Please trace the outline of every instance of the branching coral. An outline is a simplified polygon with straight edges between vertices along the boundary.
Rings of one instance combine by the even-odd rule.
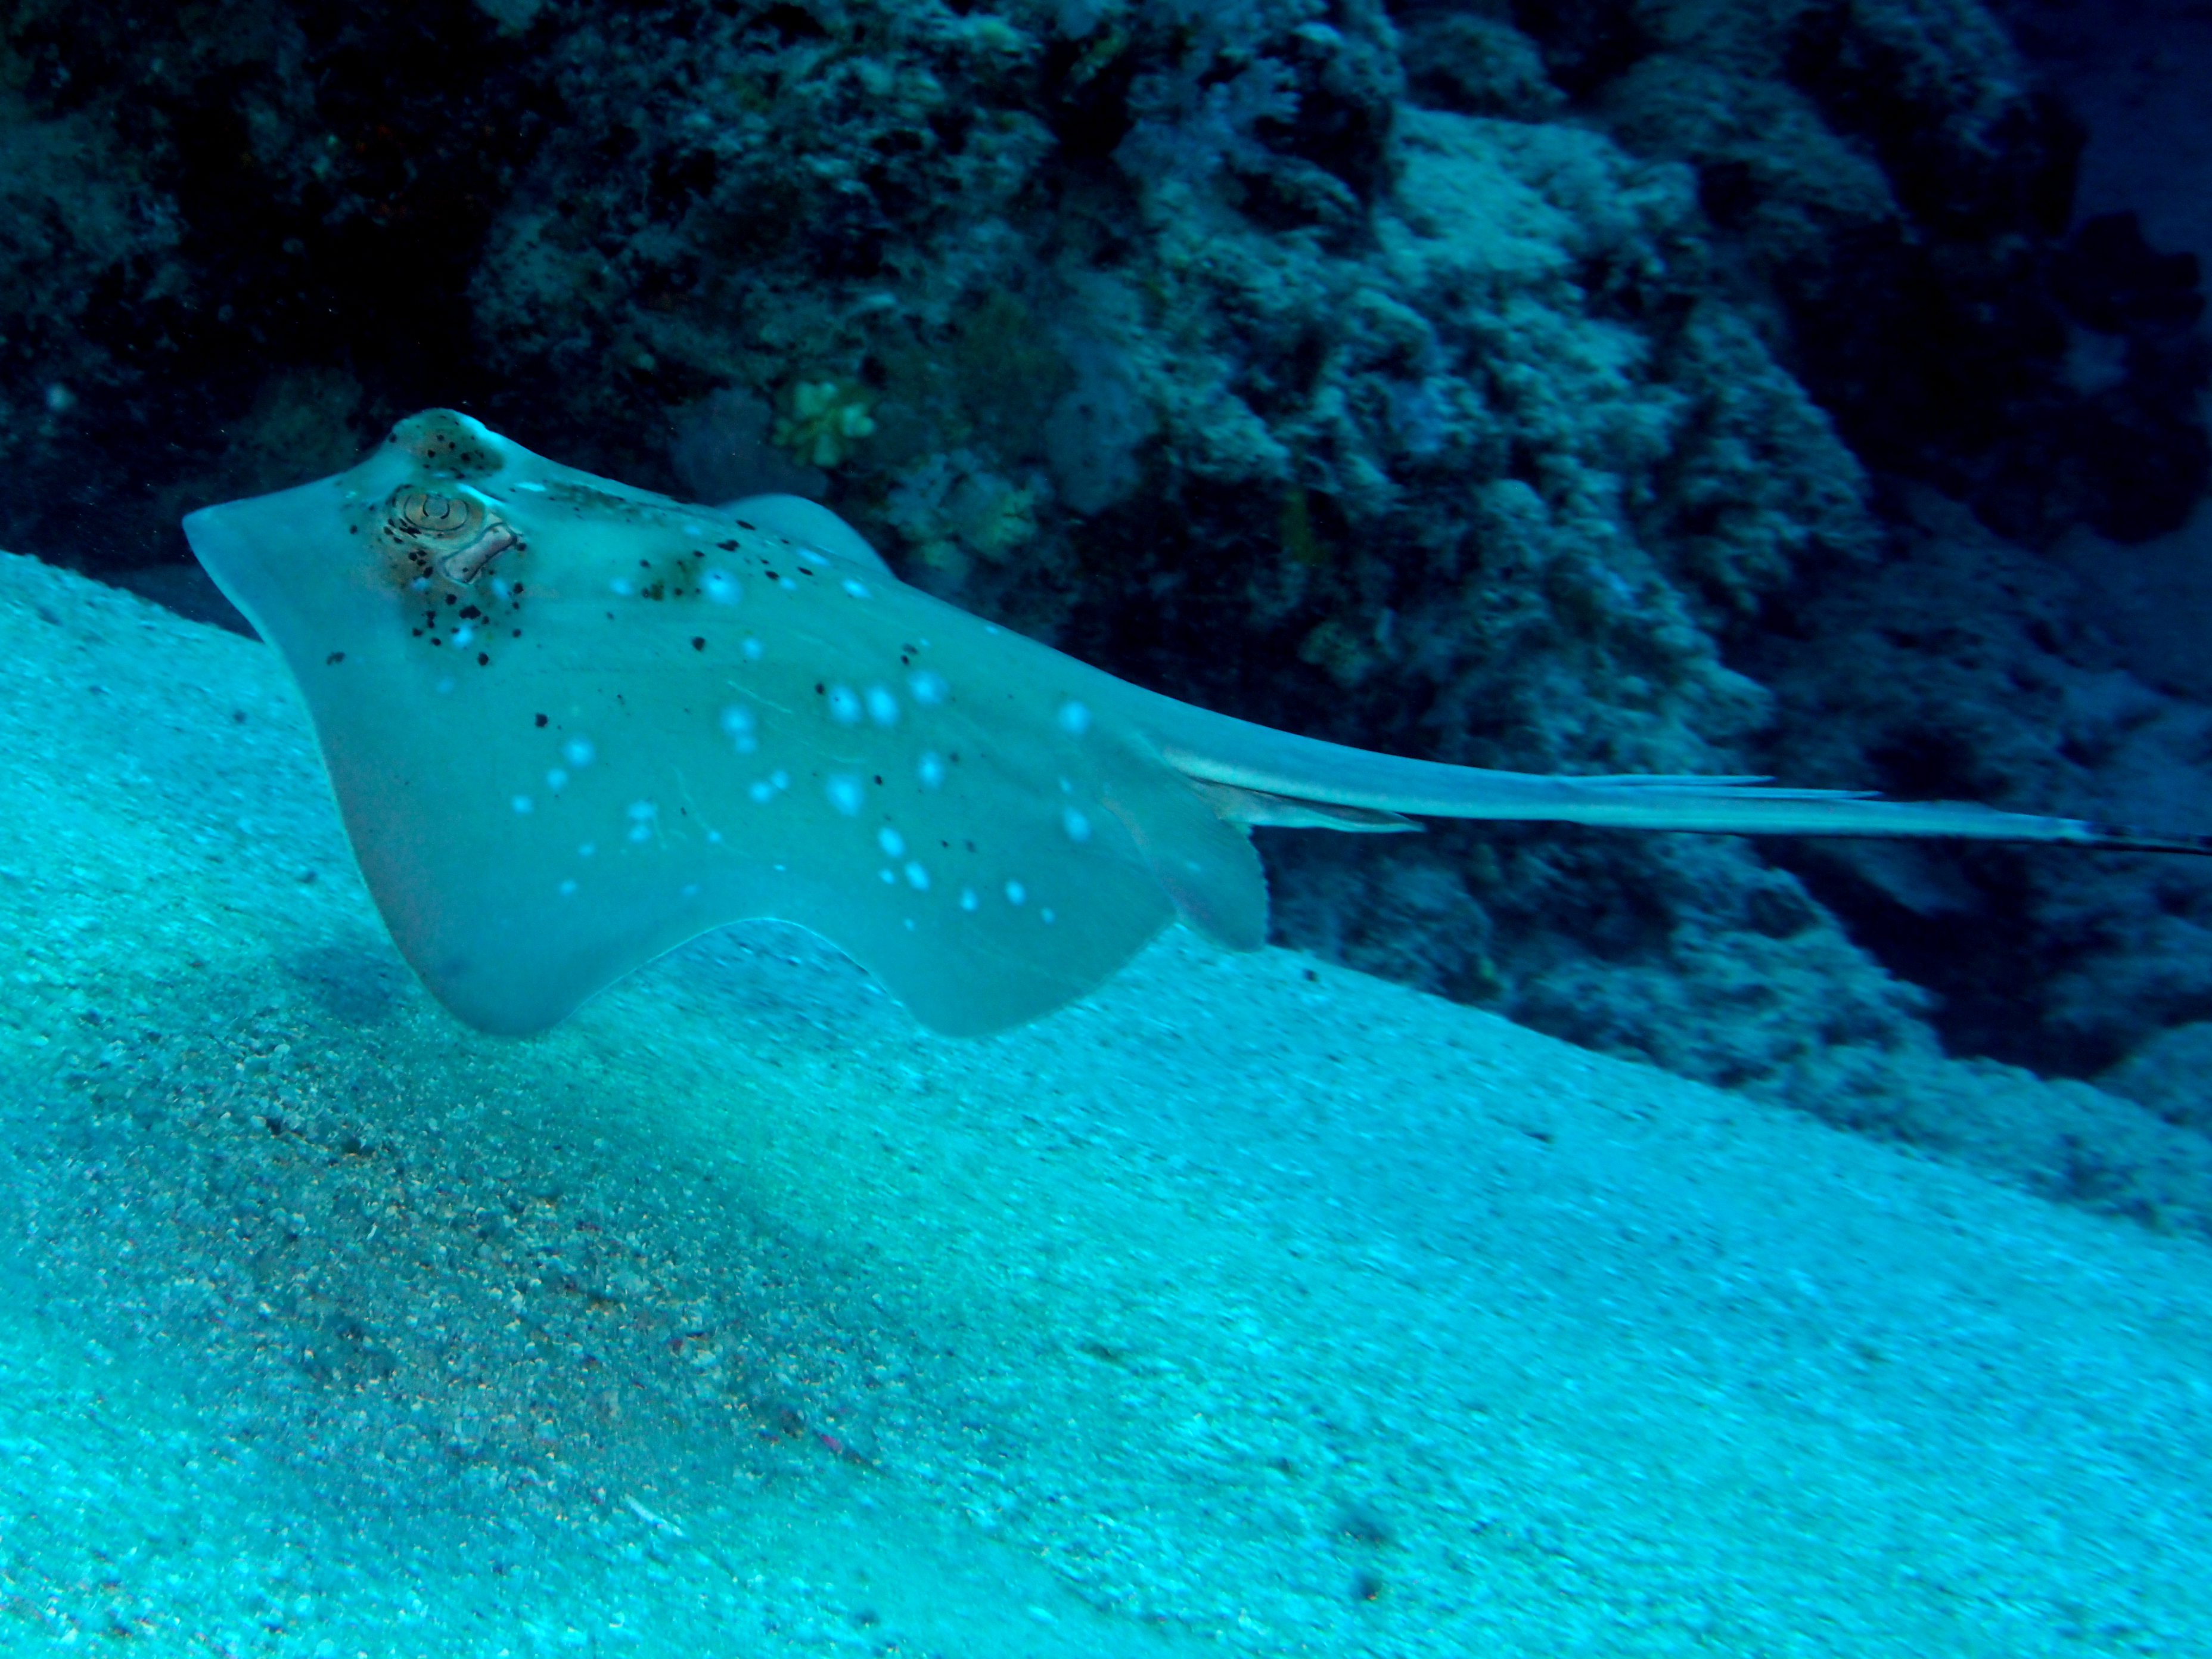
[[[875,396],[868,388],[844,379],[795,380],[785,395],[786,412],[777,417],[772,441],[805,463],[826,470],[834,469],[849,455],[857,443],[875,433],[876,423],[872,413]]]

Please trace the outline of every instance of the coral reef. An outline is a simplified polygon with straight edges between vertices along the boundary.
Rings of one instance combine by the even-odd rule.
[[[2109,639],[2087,623],[2077,577],[1999,539],[1943,499],[1919,489],[1896,503],[1897,542],[1880,562],[1814,576],[1797,587],[1739,659],[1787,704],[1820,708],[1822,719],[1792,722],[1776,745],[1774,763],[1814,781],[1848,777],[1901,793],[2044,803],[2075,816],[2107,818],[2124,811],[2179,820],[2212,820],[2212,788],[2200,762],[2212,741],[2212,709],[2161,696],[2125,668]],[[1899,970],[1939,994],[1934,1022],[1953,1048],[2080,1077],[2103,1071],[2162,1026],[2212,1018],[2212,870],[2119,858],[2055,864],[2008,848],[1890,849],[1834,842],[1770,849]]]
[[[1765,6],[1667,0],[1662,3],[1515,8],[1515,15],[1604,130],[1637,154],[1683,160],[1696,169],[1700,200],[1746,290],[1761,291],[1787,322],[1795,368],[1869,464],[1936,482],[2009,536],[2041,543],[2080,520],[2130,540],[2175,528],[2205,488],[2212,459],[2194,404],[2207,374],[2204,349],[2169,316],[2100,314],[2090,291],[2111,281],[2104,270],[2084,284],[2054,279],[2065,265],[2111,265],[2095,234],[2065,242],[2083,131],[2065,106],[2039,88],[2005,33],[1978,0],[1905,0],[1838,7],[1808,0]],[[2069,358],[2086,329],[2121,337],[2126,365],[2109,385],[2087,389],[2069,374]]]

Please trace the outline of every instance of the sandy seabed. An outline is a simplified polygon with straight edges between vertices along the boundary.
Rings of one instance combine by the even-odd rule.
[[[392,951],[352,869],[301,714],[271,652],[27,560],[0,556],[0,1651],[133,1637],[131,1652],[239,1654],[1562,1655],[2186,1655],[2212,1649],[2212,1261],[2203,1244],[2047,1204],[1955,1169],[1278,951],[1237,959],[1171,933],[1097,997],[1023,1031],[978,1042],[935,1039],[808,935],[763,924],[675,952],[540,1039],[480,1037],[431,1004]]]

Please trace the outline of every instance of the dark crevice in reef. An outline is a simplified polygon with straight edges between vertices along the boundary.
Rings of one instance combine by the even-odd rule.
[[[179,487],[266,488],[276,458],[236,452],[234,436],[267,414],[271,386],[306,372],[340,371],[354,439],[366,441],[394,415],[430,403],[469,402],[488,388],[476,362],[465,292],[514,167],[560,118],[518,70],[523,51],[465,0],[373,10],[344,4],[240,5],[212,37],[173,7],[133,4],[15,7],[3,35],[29,111],[88,146],[83,167],[120,202],[124,224],[53,222],[57,258],[87,267],[85,283],[11,315],[0,375],[10,403],[68,416],[9,455],[12,484],[0,509],[0,544],[62,557],[98,574],[176,552]]]
[[[1516,5],[1515,22],[1537,43],[1552,80],[1632,146],[1689,161],[1698,171],[1701,201],[1720,234],[1738,240],[1790,316],[1796,369],[1871,466],[1924,480],[1966,501],[2000,534],[2041,545],[2080,522],[2126,542],[2176,529],[2212,480],[2212,453],[2198,405],[2208,380],[2208,349],[2194,327],[2202,302],[2194,256],[2148,250],[2125,216],[2073,227],[2075,182],[2087,131],[2060,95],[2029,84],[1978,111],[1959,78],[1931,73],[1927,36],[1882,29],[1845,5],[1804,9],[1779,46],[1781,76],[1838,137],[1875,160],[1896,204],[1889,217],[1836,222],[1809,248],[1772,229],[1828,211],[1763,130],[1721,132],[1645,118],[1615,91],[1659,49],[1627,3],[1582,0],[1567,6]],[[2100,385],[2077,384],[2074,348],[2084,331],[2106,340],[2118,368]],[[1417,59],[1415,86],[1464,86],[1469,79]],[[1408,5],[1417,45],[1429,9]]]
[[[2109,1036],[2056,1030],[2045,1018],[2043,987],[2055,967],[2047,938],[2025,919],[2024,902],[2033,893],[2016,856],[1985,850],[1948,863],[1964,887],[1959,907],[1931,913],[1909,907],[1839,866],[1784,847],[1774,857],[1843,921],[1853,938],[1893,973],[1933,994],[1936,1000],[1924,1015],[1950,1054],[1989,1057],[2049,1076],[2091,1077],[2123,1057]]]

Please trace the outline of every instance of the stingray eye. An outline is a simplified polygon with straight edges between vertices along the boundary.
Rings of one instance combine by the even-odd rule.
[[[417,487],[403,487],[393,494],[387,507],[389,527],[397,537],[414,543],[428,554],[439,574],[457,583],[469,583],[494,556],[516,541],[514,532],[481,499],[472,495],[450,495]]]
[[[401,490],[394,501],[395,513],[402,531],[411,535],[447,540],[464,538],[481,527],[487,514],[482,502],[418,489]]]

